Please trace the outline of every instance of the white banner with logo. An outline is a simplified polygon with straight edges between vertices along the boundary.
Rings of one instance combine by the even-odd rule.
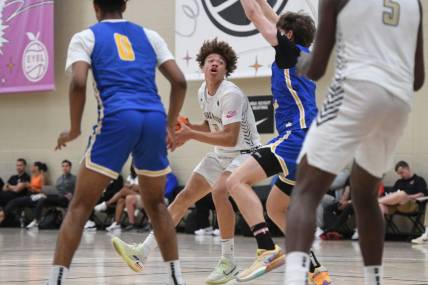
[[[231,78],[265,77],[271,75],[271,65],[274,59],[274,50],[262,37],[251,23],[246,17],[239,0],[176,0],[176,48],[175,53],[178,64],[184,72],[188,80],[199,80],[203,78],[196,60],[199,50],[204,41],[213,39],[216,37],[229,43],[234,49],[239,57],[237,70],[232,74]],[[268,0],[268,2],[279,15],[287,11],[303,11],[313,16],[316,21],[317,17],[318,0]]]

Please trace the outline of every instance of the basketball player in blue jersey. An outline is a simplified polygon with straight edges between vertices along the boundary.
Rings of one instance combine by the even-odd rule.
[[[383,271],[382,260],[385,225],[378,203],[378,188],[384,174],[391,169],[394,154],[400,139],[405,130],[411,109],[413,93],[422,88],[425,78],[423,36],[422,4],[420,0],[395,0],[391,1],[371,0],[320,0],[319,28],[312,55],[302,54],[298,64],[299,72],[314,80],[322,78],[327,68],[332,48],[336,46],[337,65],[335,75],[323,108],[311,126],[299,157],[299,168],[288,219],[287,259],[285,279],[285,285],[306,285],[306,273],[308,269],[308,253],[312,243],[315,224],[316,208],[337,174],[350,162],[354,161],[351,177],[352,191],[352,203],[356,213],[361,251],[364,263],[364,285],[383,285]]]
[[[308,53],[308,49],[313,40],[316,28],[312,19],[308,16],[296,13],[287,13],[279,18],[265,0],[240,0],[248,18],[253,22],[262,35],[276,51],[275,61],[272,66],[272,90],[274,101],[276,126],[279,135],[268,144],[257,151],[242,165],[232,173],[227,182],[228,189],[250,227],[257,241],[258,247],[256,260],[249,268],[238,275],[238,281],[247,281],[258,277],[282,264],[284,260],[284,255],[274,244],[264,219],[262,204],[256,195],[250,186],[276,174],[280,174],[269,196],[267,207],[268,214],[284,233],[286,228],[285,217],[289,203],[289,197],[295,184],[296,162],[309,126],[317,113],[315,94],[316,85],[310,80],[297,75],[295,66],[300,53]],[[312,269],[308,277],[311,284],[330,284],[330,278],[328,272],[319,263],[312,253]]]
[[[171,285],[184,284],[179,263],[175,230],[170,216],[164,204],[163,195],[166,174],[170,172],[167,156],[167,128],[169,132],[169,148],[175,149],[174,135],[174,127],[185,97],[186,85],[184,77],[163,40],[157,33],[122,19],[122,15],[126,8],[126,0],[94,0],[94,7],[99,23],[75,35],[72,39],[69,47],[66,68],[71,70],[70,99],[71,126],[70,131],[62,133],[58,139],[57,149],[64,147],[79,136],[81,132],[81,121],[84,108],[88,73],[91,68],[99,93],[96,97],[98,101],[98,122],[91,137],[79,173],[75,193],[59,233],[52,270],[47,285],[61,285],[80,241],[84,225],[102,192],[110,182],[117,177],[131,153],[133,157],[133,163],[139,178],[145,209],[149,216],[164,260],[169,271],[167,284]],[[155,74],[157,66],[171,84],[171,90],[169,114],[166,116],[155,82]]]

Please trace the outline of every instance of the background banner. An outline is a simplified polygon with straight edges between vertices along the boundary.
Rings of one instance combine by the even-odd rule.
[[[54,32],[54,23],[53,19],[54,7],[54,0],[0,0],[0,93],[8,93],[38,91],[54,89],[54,44],[53,40]]]
[[[273,96],[249,96],[248,98],[255,117],[257,128],[259,134],[272,134],[275,132],[274,127],[274,117]]]
[[[236,78],[263,77],[271,75],[271,65],[274,59],[274,50],[262,37],[246,17],[239,0],[176,0],[176,58],[179,65],[185,73],[187,79],[192,80],[202,79],[198,65],[195,60],[197,54],[203,42],[217,37],[231,44],[239,56],[238,68],[231,77]],[[288,11],[302,11],[311,15],[317,21],[318,0],[267,0],[268,2],[278,14],[282,14]]]

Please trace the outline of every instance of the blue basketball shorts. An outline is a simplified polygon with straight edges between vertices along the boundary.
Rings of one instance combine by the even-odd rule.
[[[297,167],[297,160],[307,133],[307,129],[300,129],[298,130],[289,131],[284,134],[280,135],[272,140],[266,145],[259,149],[252,155],[263,169],[268,177],[279,174],[279,180],[275,181],[277,186],[287,195],[291,194],[291,188],[285,185],[295,186]]]
[[[166,144],[167,134],[167,119],[164,113],[156,111],[152,112],[132,110],[124,110],[114,114],[108,115],[99,120],[89,141],[88,147],[84,157],[85,165],[87,168],[116,180],[131,153],[133,158],[133,164],[136,170],[137,174],[152,177],[157,177],[165,175],[171,172],[167,156],[167,148]]]

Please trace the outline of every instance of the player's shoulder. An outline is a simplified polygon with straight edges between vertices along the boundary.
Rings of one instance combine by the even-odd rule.
[[[198,90],[198,96],[201,97],[203,96],[206,89],[206,83],[204,80]]]
[[[91,28],[88,28],[83,30],[79,32],[78,32],[73,35],[72,40],[92,40],[94,37],[94,33]]]
[[[221,94],[221,95],[225,96],[230,95],[234,95],[245,96],[241,88],[234,83],[228,80],[224,80],[221,87],[222,87]]]
[[[162,41],[163,41],[163,39],[161,35],[157,32],[156,31],[146,27],[141,26],[144,31],[146,35],[149,39],[150,40],[155,42]]]

